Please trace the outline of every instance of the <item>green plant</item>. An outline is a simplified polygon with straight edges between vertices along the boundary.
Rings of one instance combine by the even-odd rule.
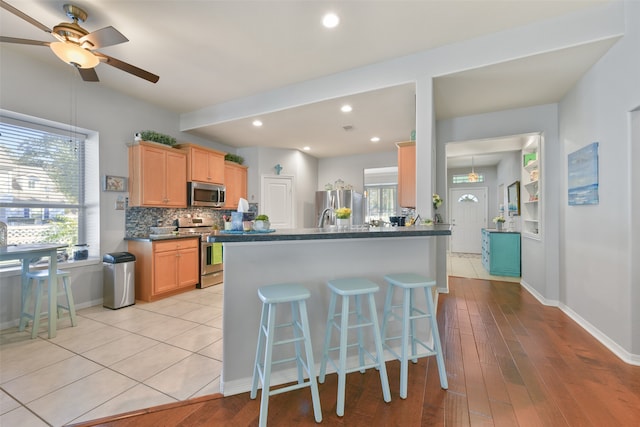
[[[256,222],[257,221],[269,221],[269,217],[268,216],[264,214],[261,214],[255,217]]]
[[[149,130],[141,131],[141,136],[142,140],[156,142],[173,147],[176,143],[176,139],[168,135]]]
[[[492,221],[495,223],[504,223],[506,221],[504,217],[502,216],[495,216]]]
[[[230,153],[227,153],[225,156],[225,160],[228,161],[234,162],[242,165],[244,161],[244,158],[238,155]]]
[[[432,197],[432,200],[434,209],[437,209],[442,205],[443,201],[442,197],[436,193],[434,193]]]

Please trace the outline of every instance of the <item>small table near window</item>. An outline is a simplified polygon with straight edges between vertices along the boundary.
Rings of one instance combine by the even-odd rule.
[[[45,257],[50,257],[49,268],[48,295],[49,308],[48,333],[49,338],[56,337],[57,321],[57,250],[66,247],[66,244],[48,243],[44,244],[33,244],[2,246],[0,248],[0,261],[20,259],[22,263],[21,290],[25,289],[30,260]],[[26,297],[21,291],[21,304],[23,304]]]

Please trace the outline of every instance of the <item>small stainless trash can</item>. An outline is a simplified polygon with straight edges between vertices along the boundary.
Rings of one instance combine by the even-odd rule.
[[[103,306],[112,309],[118,309],[135,304],[135,256],[127,252],[114,252],[103,255]]]

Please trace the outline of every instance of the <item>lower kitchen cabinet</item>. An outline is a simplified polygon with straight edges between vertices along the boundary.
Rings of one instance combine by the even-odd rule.
[[[521,235],[517,232],[507,232],[482,229],[482,262],[483,266],[491,275],[517,277],[521,277]]]
[[[144,301],[152,301],[188,290],[195,289],[195,285],[199,282],[199,238],[188,238],[186,239],[175,239],[159,241],[136,241],[132,240],[128,242],[128,251],[136,255],[135,283],[136,299]]]

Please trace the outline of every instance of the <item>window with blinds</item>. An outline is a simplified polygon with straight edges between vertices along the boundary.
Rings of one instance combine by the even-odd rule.
[[[366,186],[368,213],[366,220],[368,222],[371,220],[380,220],[389,222],[389,217],[396,215],[397,207],[397,185],[382,185],[378,186]]]
[[[3,118],[0,124],[0,221],[6,222],[8,231],[8,244],[25,244],[41,242],[67,243],[71,246],[78,243],[82,229],[84,210],[84,177],[85,135],[65,135],[65,131],[36,124]]]

